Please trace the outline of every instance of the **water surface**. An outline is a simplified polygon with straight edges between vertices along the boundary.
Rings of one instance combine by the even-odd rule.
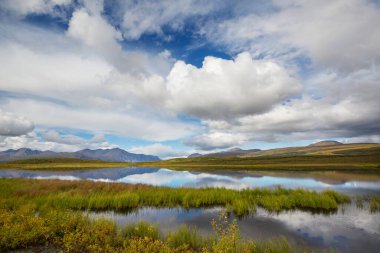
[[[277,174],[273,173],[268,174],[262,173],[234,172],[216,172],[214,173],[204,172],[177,171],[161,168],[134,167],[130,168],[111,168],[88,170],[62,171],[38,171],[11,169],[0,170],[0,177],[15,178],[57,179],[68,180],[88,180],[108,182],[116,182],[136,184],[138,183],[158,186],[179,187],[190,187],[194,188],[207,187],[223,187],[233,189],[238,189],[264,187],[275,187],[279,186],[287,188],[302,188],[316,190],[332,189],[341,192],[352,194],[380,194],[380,177],[376,180],[358,180],[354,177],[343,180],[329,180],[325,178],[318,178],[305,174]]]
[[[327,173],[316,175],[305,173],[241,172],[230,171],[216,172],[201,172],[177,171],[161,168],[139,168],[111,168],[88,170],[62,171],[36,171],[12,169],[0,170],[0,177],[13,178],[55,179],[68,180],[86,180],[137,184],[140,183],[158,186],[177,187],[223,187],[233,189],[268,187],[302,188],[320,191],[320,190],[331,189],[352,195],[375,194],[380,194],[380,178],[360,175],[344,175]],[[292,243],[301,247],[310,247],[320,249],[333,248],[343,252],[380,252],[380,213],[369,213],[368,207],[362,210],[353,205],[346,205],[334,213],[328,215],[324,214],[314,214],[302,211],[285,211],[278,214],[271,213],[259,208],[256,214],[251,214],[237,221],[244,237],[260,240],[265,240],[280,236],[284,236]],[[90,216],[96,218],[102,216],[115,220],[120,226],[141,220],[159,222],[161,230],[171,230],[177,228],[182,224],[195,226],[203,233],[212,233],[210,221],[217,218],[222,208],[198,209],[143,208],[128,214],[123,214],[111,212],[97,213],[90,213]]]
[[[338,210],[335,214],[326,215],[322,214],[313,214],[302,211],[285,211],[278,214],[268,212],[260,208],[258,209],[256,214],[249,215],[237,220],[241,233],[243,237],[258,240],[266,240],[282,236],[286,237],[289,242],[302,248],[325,249],[334,249],[340,252],[379,252],[380,246],[380,213],[370,213],[364,209],[358,209],[353,205],[347,205]],[[181,224],[185,224],[189,226],[195,226],[201,233],[208,234],[212,233],[211,220],[216,219],[223,208],[199,209],[193,209],[187,210],[180,208],[143,208],[129,214],[113,213],[115,212],[90,213],[90,217],[95,218],[103,217],[114,220],[121,227],[128,223],[136,222],[142,220],[154,223],[158,223],[160,230],[164,232],[170,230],[177,229]],[[236,218],[231,215],[230,220]]]

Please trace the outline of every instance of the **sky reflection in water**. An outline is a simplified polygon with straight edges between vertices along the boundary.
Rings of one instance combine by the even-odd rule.
[[[362,194],[363,193],[380,193],[380,183],[377,181],[347,181],[339,183],[330,183],[324,182],[311,178],[301,178],[277,176],[256,176],[252,174],[244,173],[217,173],[219,174],[182,171],[175,171],[167,169],[147,168],[108,168],[104,169],[76,171],[34,171],[10,169],[8,170],[0,170],[0,177],[4,177],[48,179],[77,180],[88,180],[110,182],[119,182],[136,184],[138,183],[158,186],[179,187],[192,187],[196,188],[203,187],[223,187],[233,189],[239,189],[261,187],[272,187],[281,186],[287,188],[305,188],[318,190],[329,189],[334,189],[341,192],[354,193]]]
[[[339,209],[337,213],[328,215],[322,214],[313,214],[301,211],[285,211],[278,214],[271,213],[259,208],[256,214],[249,215],[238,220],[238,225],[243,236],[247,238],[260,239],[270,239],[274,237],[284,236],[292,243],[301,247],[309,247],[322,249],[331,248],[337,249],[341,252],[377,252],[380,247],[380,213],[369,213],[367,209],[358,209],[353,205],[348,205],[343,208]],[[196,226],[200,232],[207,234],[213,232],[210,223],[212,219],[216,219],[222,208],[198,209],[192,209],[188,210],[182,209],[158,208],[142,208],[133,213],[123,214],[111,212],[95,213],[90,213],[90,216],[95,218],[104,217],[114,220],[122,227],[127,223],[136,222],[142,220],[148,221],[154,223],[158,223],[161,230],[166,231],[179,228],[180,224],[186,224],[190,226]],[[231,215],[230,220],[235,219]]]
[[[334,214],[329,215],[315,214],[299,211],[289,211],[278,214],[269,213],[259,208],[257,213],[244,218],[238,221],[243,236],[259,239],[268,239],[283,235],[292,243],[301,246],[307,246],[319,248],[335,248],[342,252],[376,252],[380,247],[380,213],[372,214],[367,209],[363,210],[358,209],[352,204]],[[152,168],[108,168],[106,169],[56,172],[52,171],[34,171],[10,169],[6,170],[0,170],[0,177],[75,180],[87,180],[111,182],[140,183],[162,186],[177,187],[223,187],[235,189],[262,187],[274,187],[280,185],[287,188],[303,188],[321,190],[328,188],[351,194],[380,193],[380,181],[347,181],[339,183],[329,183],[310,178],[303,178],[272,176],[257,176],[247,173],[226,172],[220,173],[204,173]],[[188,211],[183,209],[170,209],[166,208],[158,209],[142,208],[135,213],[129,214],[116,214],[112,212],[98,214],[90,213],[94,217],[105,216],[115,220],[122,225],[128,222],[143,220],[160,223],[161,228],[172,229],[178,227],[183,223],[195,226],[202,232],[211,233],[210,221],[216,218],[222,208],[202,209],[192,209]]]

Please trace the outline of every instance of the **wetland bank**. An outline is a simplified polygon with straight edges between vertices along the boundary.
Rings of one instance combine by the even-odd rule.
[[[363,244],[369,252],[375,252],[379,245],[380,225],[380,176],[376,173],[361,173],[325,171],[300,172],[282,171],[238,171],[224,170],[201,171],[172,170],[163,168],[141,167],[109,168],[64,170],[28,169],[9,168],[0,170],[0,188],[2,212],[1,249],[6,250],[18,249],[35,250],[54,250],[96,252],[130,252],[134,250],[140,252],[219,252],[220,247],[237,252],[324,252],[356,252]],[[222,231],[215,228],[215,221],[224,224]],[[220,221],[219,215],[223,212],[227,216]],[[78,240],[82,241],[81,246],[74,243]],[[60,223],[67,219],[67,224]]]
[[[337,154],[264,156],[260,157],[191,158],[145,163],[115,163],[78,159],[34,159],[9,162],[0,164],[1,239],[0,247],[3,251],[22,250],[28,251],[105,252],[296,252],[356,252],[364,249],[368,252],[376,252],[380,245],[380,175],[378,166],[380,162],[379,149],[373,145],[364,151],[355,150],[351,144],[346,151],[339,150]]]

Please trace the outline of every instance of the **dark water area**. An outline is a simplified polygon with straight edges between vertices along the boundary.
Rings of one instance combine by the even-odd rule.
[[[314,214],[302,211],[286,211],[278,213],[270,213],[260,208],[253,214],[240,218],[236,218],[231,214],[229,220],[237,219],[237,221],[242,237],[257,240],[267,240],[284,236],[292,245],[296,245],[301,248],[316,249],[318,253],[326,249],[333,249],[339,252],[355,253],[360,252],[379,252],[380,246],[380,213],[370,213],[367,208],[363,209],[359,209],[352,205],[346,205],[333,214]],[[143,220],[158,224],[160,230],[164,232],[177,229],[183,224],[196,227],[200,233],[207,234],[212,233],[211,221],[217,218],[223,208],[200,209],[164,208],[142,208],[133,212],[124,214],[112,212],[89,213],[89,216],[96,219],[102,217],[113,220],[121,227],[128,223],[133,223]]]
[[[353,174],[350,178],[342,180],[331,180],[325,177],[323,179],[306,174],[301,176],[293,173],[276,175],[275,173],[267,174],[263,173],[233,172],[221,172],[217,173],[203,172],[177,171],[161,168],[131,167],[133,168],[111,168],[88,170],[62,171],[38,171],[11,169],[0,170],[0,177],[11,178],[59,179],[64,180],[88,180],[106,182],[114,182],[136,184],[138,183],[158,186],[179,187],[190,187],[194,188],[207,187],[223,187],[233,189],[238,189],[264,187],[270,188],[280,186],[286,188],[301,188],[320,191],[321,190],[330,189],[351,195],[380,194],[380,177],[374,180],[358,179]]]

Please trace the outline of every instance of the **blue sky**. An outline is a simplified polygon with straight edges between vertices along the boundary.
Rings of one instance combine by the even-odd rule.
[[[337,0],[325,2],[315,0],[229,1],[180,0],[176,1],[126,0],[46,0],[22,1],[2,0],[0,6],[0,150],[25,147],[42,150],[73,151],[85,148],[107,148],[120,147],[132,152],[158,155],[163,158],[186,156],[195,152],[204,153],[236,147],[269,149],[279,147],[305,145],[319,140],[332,139],[348,142],[380,142],[380,64],[380,6],[378,1],[362,0]]]

